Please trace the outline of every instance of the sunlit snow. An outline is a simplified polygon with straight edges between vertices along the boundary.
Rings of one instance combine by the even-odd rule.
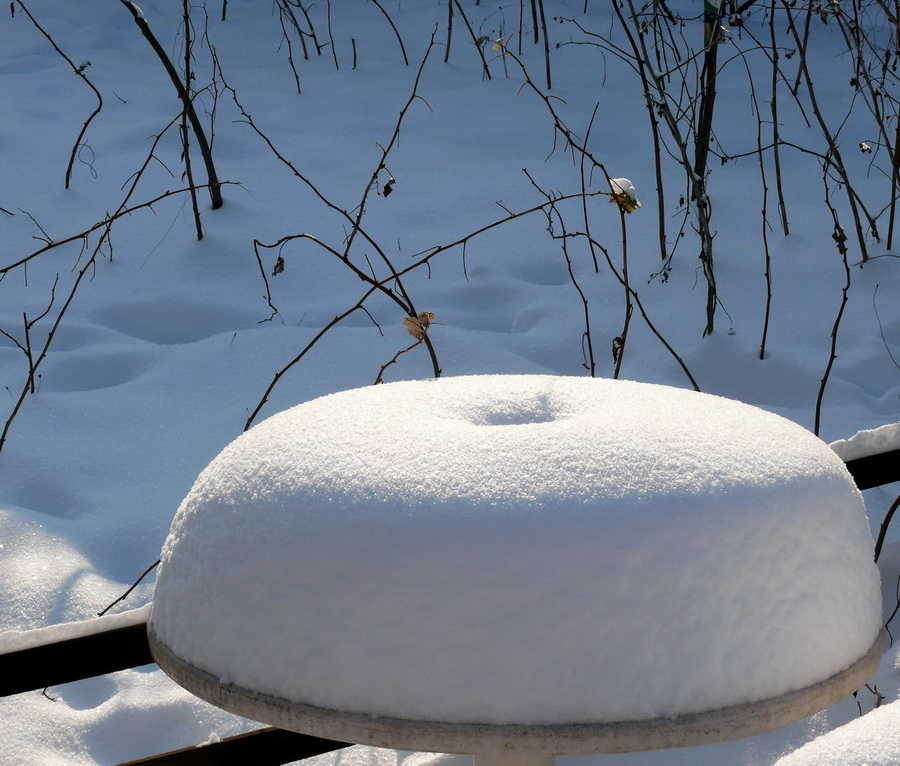
[[[868,429],[858,432],[848,439],[837,440],[830,445],[843,461],[847,461],[881,453],[900,449],[900,422],[885,425],[875,429]]]
[[[821,441],[787,419],[731,400],[664,386],[578,377],[520,375],[463,377],[372,386],[319,398],[275,416],[236,440],[203,472],[179,510],[164,551],[151,620],[158,638],[183,660],[238,686],[320,707],[410,719],[495,723],[564,723],[669,717],[774,697],[830,677],[864,655],[881,630],[879,577],[861,498],[842,463]]]
[[[778,6],[778,118],[773,118],[771,61],[749,33],[768,39],[767,5],[752,4],[721,50],[709,169],[717,294],[715,331],[703,338],[707,298],[690,196],[673,141],[656,150],[639,73],[591,37],[615,31],[612,3],[554,0],[531,4],[503,0],[304,3],[320,47],[296,32],[306,23],[296,2],[191,2],[195,107],[211,141],[226,204],[214,212],[203,189],[197,199],[204,237],[198,241],[190,197],[175,191],[188,185],[178,125],[183,102],[124,2],[30,0],[6,6],[0,22],[0,268],[50,247],[0,280],[0,420],[8,429],[0,451],[0,630],[3,646],[75,631],[116,600],[158,558],[176,511],[205,467],[252,422],[328,394],[393,381],[486,374],[574,376],[626,379],[690,388],[742,401],[794,422],[803,444],[817,425],[824,443],[873,430],[880,446],[897,442],[879,427],[900,421],[900,257],[888,247],[895,95],[887,82],[885,141],[870,111],[833,2],[810,16],[808,55],[797,56],[784,24],[786,4]],[[149,666],[0,700],[1,766],[106,766],[233,735],[260,725],[209,706]],[[676,751],[567,759],[562,766],[767,766],[804,744],[855,719],[853,756],[862,760],[888,713],[871,716],[879,698],[866,688],[821,713],[778,731],[735,742]],[[861,220],[870,259],[863,264],[844,184],[821,164],[833,150],[815,123],[807,92],[796,87],[804,61],[860,202],[877,220],[878,234]],[[663,5],[682,18],[671,41],[696,52],[677,61],[662,49],[651,71],[696,85],[703,55],[699,4],[678,0]],[[362,277],[408,268],[439,246],[466,242],[442,251],[401,278],[415,312],[434,313],[428,334],[436,360],[407,332],[408,312],[378,289],[355,311],[368,286]],[[314,766],[464,766],[464,759],[356,748],[314,759]],[[165,0],[142,0],[141,14],[183,75],[184,6]],[[686,636],[670,611],[652,626],[660,686],[678,674]],[[392,447],[396,478],[467,458],[427,440]],[[789,576],[799,543],[828,533],[807,514],[807,529],[792,527],[766,560],[765,583]],[[900,542],[895,520],[880,557],[885,620],[897,606]],[[546,90],[544,46],[530,12],[545,8],[553,82],[546,102],[524,84],[524,71],[492,46],[501,36],[539,90]],[[733,576],[742,555],[776,533],[763,526],[733,540],[716,565]],[[900,697],[896,640],[873,683],[888,706]],[[642,583],[668,570],[671,551],[660,542],[648,556],[626,565]],[[864,492],[870,528],[877,532],[898,491],[896,484]],[[801,638],[809,656],[838,658],[856,650],[811,630]],[[625,217],[610,199],[609,177],[631,180],[642,204]],[[591,168],[555,128],[550,106],[605,169]],[[437,570],[410,544],[400,583]],[[146,607],[155,585],[151,574],[113,612]],[[830,561],[817,575],[829,589],[836,572],[862,573],[848,560]],[[749,657],[719,648],[722,674],[751,665]],[[126,201],[137,209],[117,220],[99,252],[104,219]],[[533,476],[500,472],[496,486],[523,492]],[[333,463],[356,471],[368,458],[350,445]],[[868,612],[840,627],[860,640],[873,629]],[[698,104],[690,88],[674,91],[686,122]],[[880,739],[879,752],[900,764],[900,737]],[[204,184],[206,172],[191,134],[192,178]],[[789,592],[777,594],[787,627],[794,625]],[[756,441],[749,464],[761,467],[770,446]],[[776,126],[782,143],[778,180],[771,155]],[[102,108],[79,135],[98,103],[77,68],[102,94]],[[629,692],[634,711],[657,702]],[[780,187],[790,234],[784,235],[778,203]],[[349,244],[355,273],[337,256]],[[893,52],[892,22],[879,31]],[[597,247],[574,235],[587,225]],[[682,581],[657,576],[655,584],[676,588]],[[556,652],[570,639],[555,627]],[[865,71],[893,77],[892,64]],[[830,497],[822,512],[842,519]],[[695,524],[698,542],[716,534]],[[360,233],[347,221],[363,210]],[[465,647],[465,634],[440,637]],[[838,244],[847,235],[847,269]],[[817,574],[803,572],[804,594]],[[740,641],[746,624],[726,631]],[[679,476],[666,462],[653,470]],[[333,556],[317,576],[336,570]],[[665,183],[659,194],[656,157]]]

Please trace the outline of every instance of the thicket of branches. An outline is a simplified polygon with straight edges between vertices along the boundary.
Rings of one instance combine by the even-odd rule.
[[[522,219],[542,220],[550,253],[563,259],[581,321],[578,329],[585,374],[618,377],[626,366],[636,321],[679,366],[688,385],[700,387],[646,299],[647,281],[665,282],[680,263],[698,271],[705,319],[696,334],[713,334],[725,308],[717,287],[716,235],[730,224],[716,216],[717,190],[729,183],[730,166],[754,164],[759,182],[746,190],[748,216],[757,216],[765,301],[760,308],[759,357],[765,360],[773,294],[773,240],[790,235],[793,205],[784,168],[788,157],[820,185],[822,225],[845,277],[834,305],[834,317],[815,408],[816,434],[855,269],[893,248],[900,191],[900,10],[885,0],[728,0],[686,17],[663,0],[585,0],[554,4],[540,0],[435,3],[435,25],[419,60],[410,57],[411,41],[401,35],[403,10],[372,0],[398,58],[416,76],[391,129],[378,143],[369,174],[352,199],[337,198],[254,118],[216,45],[215,26],[230,23],[227,0],[181,3],[177,38],[158,39],[155,22],[130,0],[120,0],[116,10],[129,15],[171,83],[181,109],[164,118],[105,216],[61,237],[47,234],[38,211],[0,208],[0,215],[29,217],[38,242],[31,250],[4,254],[0,280],[28,290],[31,308],[0,332],[21,354],[22,366],[4,381],[10,396],[0,435],[1,452],[28,397],[39,393],[43,365],[83,286],[114,257],[114,234],[123,219],[148,214],[170,197],[188,198],[197,238],[227,212],[223,196],[243,179],[220,179],[216,169],[215,137],[220,109],[236,114],[249,140],[259,141],[324,212],[340,223],[340,231],[286,227],[278,237],[248,241],[247,257],[255,261],[266,302],[263,321],[276,321],[281,314],[271,285],[299,258],[320,257],[354,276],[360,286],[302,348],[285,349],[285,359],[241,425],[248,429],[264,410],[274,389],[331,331],[352,315],[366,315],[380,332],[373,301],[389,303],[411,338],[370,375],[379,384],[414,354],[424,352],[431,375],[442,375],[440,345],[431,330],[440,318],[418,299],[413,280],[453,253],[466,270],[467,250],[483,236],[509,229]],[[368,217],[373,199],[390,197],[397,183],[389,168],[413,107],[428,100],[421,87],[424,71],[450,61],[475,63],[476,78],[511,78],[521,85],[520,96],[537,101],[555,152],[568,156],[576,172],[557,185],[524,168],[520,184],[534,196],[531,205],[495,208],[489,223],[459,222],[459,234],[401,262]],[[596,99],[602,99],[607,61],[628,73],[633,97],[645,116],[655,185],[641,190],[642,206],[592,138],[597,110],[588,121],[571,124],[572,107],[558,97],[554,64],[569,46],[589,46],[598,52]],[[306,61],[327,60],[335,70],[357,69],[358,39],[334,28],[331,1],[276,0],[258,7],[274,19],[272,47],[282,56],[297,94],[303,96]],[[12,21],[42,37],[95,100],[82,125],[74,125],[68,164],[60,170],[60,186],[69,189],[77,162],[91,169],[89,131],[103,115],[104,94],[91,82],[89,65],[69,58],[65,38],[52,36],[25,0],[13,0]],[[599,337],[589,280],[612,280],[620,293],[615,335]],[[629,244],[639,206],[642,226],[653,225],[659,259],[654,273],[634,274]],[[751,103],[753,119],[737,136],[721,129],[716,105],[725,91]],[[30,278],[31,264],[56,256],[60,265],[49,283]],[[151,166],[172,169],[172,185],[162,191],[146,182]],[[819,82],[843,81],[844,99],[821,99]],[[834,66],[816,72],[809,53],[827,46]],[[867,125],[865,137],[847,134],[851,122]],[[617,203],[613,208],[591,204],[599,198]],[[611,309],[603,306],[607,327]]]
[[[301,249],[312,250],[358,278],[363,287],[303,348],[291,350],[245,422],[250,427],[283,377],[332,329],[354,313],[367,314],[380,330],[369,308],[375,295],[392,302],[412,341],[371,375],[378,383],[414,349],[424,349],[433,375],[441,375],[440,353],[429,331],[436,318],[410,288],[410,278],[451,251],[463,254],[478,237],[526,217],[543,217],[552,247],[563,255],[582,317],[581,346],[586,374],[619,376],[627,357],[632,323],[642,321],[697,389],[695,378],[656,320],[640,289],[649,279],[665,281],[679,260],[694,264],[704,285],[705,321],[698,334],[713,333],[723,305],[716,284],[716,233],[730,225],[715,214],[717,183],[728,184],[728,165],[752,160],[758,168],[758,188],[748,191],[749,215],[758,215],[766,294],[758,353],[765,359],[772,294],[771,238],[790,234],[792,202],[785,188],[783,165],[786,154],[802,156],[820,182],[823,216],[846,277],[841,295],[835,296],[835,317],[816,407],[816,433],[854,267],[867,263],[875,246],[892,249],[900,184],[900,122],[897,75],[900,52],[900,21],[896,7],[881,0],[830,1],[731,0],[703,14],[679,15],[664,0],[566,3],[552,6],[540,0],[467,4],[451,0],[436,5],[435,26],[423,58],[411,61],[399,22],[403,11],[373,0],[402,64],[418,73],[391,132],[379,144],[368,179],[352,202],[333,198],[250,113],[215,45],[214,24],[229,24],[228,2],[181,3],[178,39],[158,40],[152,20],[131,0],[120,0],[119,11],[129,14],[166,73],[182,106],[160,129],[107,215],[62,238],[50,238],[34,215],[39,247],[10,256],[0,267],[0,281],[26,274],[31,263],[64,248],[76,250],[67,273],[63,269],[17,326],[0,327],[0,332],[22,352],[22,377],[5,385],[13,396],[0,436],[1,451],[19,411],[38,388],[42,365],[82,284],[113,252],[113,232],[121,219],[148,211],[168,196],[188,196],[198,238],[215,223],[199,192],[209,193],[211,211],[222,207],[224,190],[241,179],[218,179],[214,145],[217,112],[227,103],[249,130],[246,140],[259,140],[325,210],[343,220],[343,236],[338,242],[320,231],[287,229],[274,241],[254,240],[247,256],[256,260],[272,320],[279,316],[270,286]],[[456,239],[433,245],[402,265],[366,222],[372,198],[391,195],[396,182],[388,169],[411,106],[426,100],[419,83],[426,68],[462,59],[476,62],[481,79],[509,77],[522,83],[522,96],[538,100],[556,141],[554,151],[568,153],[578,170],[576,185],[549,187],[525,168],[521,183],[533,191],[534,203],[521,209],[503,208],[490,224],[467,228],[463,221]],[[644,190],[643,227],[654,213],[660,266],[653,274],[636,276],[629,266],[629,228],[635,206],[591,139],[593,123],[570,125],[567,106],[555,96],[554,62],[566,46],[590,46],[631,73],[634,96],[646,114],[655,171],[655,190]],[[314,57],[329,60],[336,70],[357,68],[357,39],[337,44],[330,3],[277,0],[258,12],[273,14],[279,39],[273,41],[302,96],[305,62]],[[40,33],[96,98],[96,105],[75,135],[61,184],[68,188],[76,160],[92,149],[84,138],[94,120],[102,117],[104,102],[85,65],[77,65],[66,54],[66,40],[53,38],[24,1],[11,4],[14,21]],[[612,338],[597,338],[583,265],[588,262],[597,279],[613,279],[621,288],[620,328]],[[724,86],[751,101],[756,122],[739,135],[727,135],[717,128],[716,101]],[[170,189],[146,195],[142,179],[152,163],[181,164]],[[845,78],[846,99],[822,104],[816,84],[821,76]],[[814,72],[808,53],[816,46],[830,46],[839,60],[838,71]],[[598,223],[594,197],[619,202],[616,231]],[[864,112],[870,130],[863,142],[845,135],[851,111]],[[162,156],[163,137],[177,131],[180,157]],[[809,129],[796,136],[784,126],[798,122]],[[597,83],[598,100],[605,84],[600,72]],[[32,215],[4,208],[5,215]]]

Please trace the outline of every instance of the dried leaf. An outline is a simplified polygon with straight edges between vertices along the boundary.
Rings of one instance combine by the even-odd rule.
[[[422,339],[431,323],[437,316],[431,312],[420,312],[417,318],[409,317],[404,319],[403,323],[412,337],[418,340]]]
[[[617,204],[627,213],[629,214],[642,205],[638,201],[624,194],[611,194],[608,202]]]

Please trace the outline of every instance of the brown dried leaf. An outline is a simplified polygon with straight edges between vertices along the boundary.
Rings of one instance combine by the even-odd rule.
[[[420,312],[417,318],[409,317],[404,319],[403,323],[412,337],[418,340],[422,339],[431,323],[437,316],[432,312]]]

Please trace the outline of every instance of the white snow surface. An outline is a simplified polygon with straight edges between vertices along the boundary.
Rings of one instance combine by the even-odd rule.
[[[138,608],[93,618],[88,620],[58,624],[26,631],[8,630],[0,633],[0,654],[27,649],[51,643],[84,637],[106,631],[146,622],[150,616],[151,605],[147,604]]]
[[[163,553],[151,622],[159,638],[185,661],[241,687],[326,708],[411,719],[479,723],[567,723],[657,718],[765,699],[826,679],[864,655],[881,629],[880,582],[862,499],[843,464],[823,442],[787,419],[736,401],[661,385],[567,376],[505,375],[390,383],[325,396],[276,415],[237,439],[202,473],[177,513]]]
[[[0,631],[22,631],[87,620],[119,598],[159,555],[176,510],[203,468],[239,434],[265,393],[257,420],[315,397],[373,383],[381,367],[410,343],[402,309],[379,293],[332,328],[267,392],[272,377],[360,298],[366,285],[315,240],[342,251],[351,227],[340,211],[358,211],[385,148],[392,147],[366,208],[350,259],[362,272],[388,276],[373,243],[401,269],[432,248],[471,237],[403,277],[415,310],[437,314],[428,334],[444,376],[493,373],[587,375],[589,345],[598,378],[614,376],[611,342],[624,332],[627,296],[614,272],[625,265],[641,304],[633,307],[619,375],[635,380],[686,387],[689,380],[658,332],[703,389],[780,414],[830,441],[900,420],[900,257],[887,244],[892,156],[852,80],[859,75],[833,10],[811,14],[807,56],[780,56],[778,133],[786,142],[779,159],[789,237],[780,225],[772,148],[757,163],[757,143],[772,144],[770,61],[753,40],[769,37],[767,7],[753,5],[720,51],[710,186],[718,308],[714,333],[703,336],[707,302],[684,171],[666,152],[655,153],[641,79],[627,63],[590,43],[595,32],[627,46],[605,2],[545,0],[553,85],[547,93],[560,117],[613,177],[628,177],[640,191],[643,207],[625,218],[606,200],[607,176],[582,165],[555,131],[546,103],[525,86],[522,71],[492,51],[489,41],[503,37],[544,91],[544,39],[534,45],[529,5],[501,0],[461,3],[476,35],[484,35],[490,79],[458,13],[449,50],[448,3],[438,1],[303,3],[322,49],[305,59],[299,37],[275,4],[248,0],[206,3],[191,2],[195,106],[211,140],[219,178],[241,184],[224,187],[224,206],[213,212],[203,190],[198,199],[204,237],[198,242],[188,195],[176,193],[115,221],[111,237],[73,295],[73,284],[104,230],[80,236],[121,206],[136,172],[148,162],[129,204],[142,205],[187,183],[176,121],[182,106],[167,74],[124,5],[106,0],[24,2],[58,51],[15,2],[0,17],[0,226],[4,268],[52,241],[58,245],[0,279],[0,421],[9,426],[0,451]],[[0,766],[109,766],[260,727],[206,704],[150,666],[0,699]],[[786,753],[873,710],[875,697],[864,689],[820,713],[777,731],[720,745],[564,760],[560,766],[769,766]],[[793,90],[801,61],[809,66],[823,116],[837,135],[857,199],[876,217],[882,240],[868,239],[870,259],[863,264],[845,189],[832,184],[829,198],[846,234],[852,284],[841,302],[847,275],[834,239],[820,158],[829,145],[813,125],[808,94]],[[472,766],[466,759],[356,747],[316,758],[309,766]],[[585,183],[601,197],[554,203],[570,234],[583,227],[585,211],[610,260],[578,239],[552,239],[542,211],[482,229],[548,199],[580,191]],[[141,0],[143,16],[180,71],[184,61],[183,6],[170,0]],[[895,612],[900,561],[900,521],[894,518],[880,560],[885,620]],[[695,1],[666,4],[685,20],[681,39],[695,48],[679,70],[696,83],[703,39]],[[385,370],[385,380],[427,379],[435,372],[423,343]],[[225,78],[262,133],[335,207],[330,207],[283,164],[237,108],[212,65],[212,46]],[[870,528],[877,532],[898,491],[897,485],[864,491]],[[874,682],[889,704],[900,697],[895,639]],[[890,52],[892,23],[871,24],[876,5],[861,8],[860,24]],[[435,28],[435,43],[394,145],[391,137]],[[115,610],[149,603],[155,576],[151,574]],[[59,51],[80,67],[103,96],[103,107],[80,134],[98,101]],[[774,29],[784,52],[795,49],[780,3]],[[668,625],[659,620],[655,649],[672,663]],[[205,183],[203,164],[191,138],[194,180]],[[278,247],[254,252],[254,239],[267,244],[304,233]],[[667,261],[661,260],[658,213],[665,225]],[[39,366],[33,388],[28,383],[29,349]],[[382,9],[391,17],[405,46],[409,66]],[[660,156],[664,195],[657,193],[655,157]],[[654,67],[661,75],[678,63],[672,58]],[[900,737],[894,738],[893,761],[900,765]],[[70,184],[64,177],[74,147]],[[854,757],[865,760],[865,738]]]
[[[779,759],[774,766],[894,766],[898,765],[897,746],[898,732],[900,728],[900,702],[892,702],[868,713],[864,716],[818,737],[797,750]]]
[[[614,194],[623,194],[628,198],[633,201],[637,208],[642,206],[637,198],[637,193],[633,182],[627,178],[611,178],[609,181],[611,189]]]
[[[900,449],[900,421],[873,429],[866,429],[858,432],[848,439],[837,440],[830,445],[843,461],[847,461]]]

